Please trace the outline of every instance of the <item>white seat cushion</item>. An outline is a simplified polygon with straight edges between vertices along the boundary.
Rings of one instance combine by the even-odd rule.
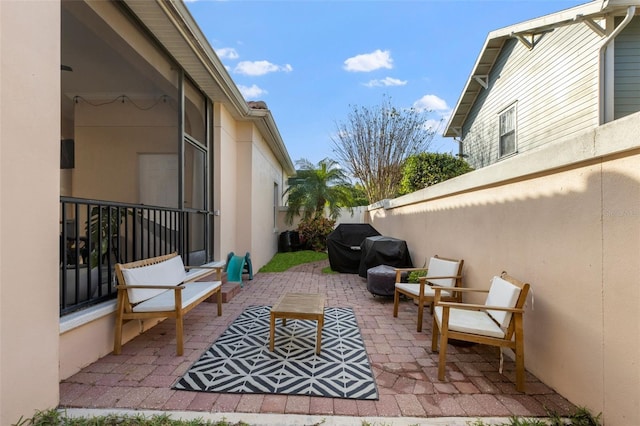
[[[445,287],[451,287],[455,286],[456,278],[430,279],[428,277],[454,277],[458,274],[459,262],[455,261],[445,260],[434,257],[430,259],[427,275],[427,281],[434,285]]]
[[[452,308],[451,307],[449,315],[448,330],[500,338],[504,338],[505,333],[492,318],[490,315],[483,311],[476,311]],[[442,326],[442,316],[443,308],[437,305],[434,310],[434,315],[439,325]]]
[[[484,305],[509,308],[514,308],[519,297],[521,289],[513,284],[497,276],[494,276],[488,295]],[[508,327],[512,314],[511,312],[492,310],[488,309],[487,312],[504,328]]]
[[[419,284],[411,283],[396,283],[395,287],[407,293],[417,296],[419,296],[419,292],[420,286]],[[430,287],[429,285],[425,285],[424,292],[424,297],[435,297],[435,290]],[[449,291],[441,290],[441,296],[450,297],[452,293]]]
[[[154,285],[175,286],[185,281],[186,277],[186,273],[183,262],[180,256],[176,256],[172,258],[159,263],[136,268],[122,269],[123,275],[126,285]],[[154,297],[167,290],[157,289],[128,289],[128,296],[131,303],[137,303]]]
[[[171,311],[175,310],[175,299],[174,290],[162,290],[162,292],[154,297],[138,304],[133,308],[133,312],[148,312]],[[206,293],[212,291],[221,286],[221,281],[216,281],[212,282],[192,282],[185,284],[182,293],[182,308],[189,305]]]

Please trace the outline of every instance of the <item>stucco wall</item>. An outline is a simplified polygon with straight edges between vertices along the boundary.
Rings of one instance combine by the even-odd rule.
[[[487,288],[491,276],[505,270],[514,276],[531,283],[533,292],[525,313],[525,363],[528,370],[577,405],[588,407],[595,414],[603,412],[607,425],[640,424],[640,368],[638,364],[640,325],[638,277],[640,273],[640,146],[636,138],[640,130],[640,115],[636,114],[574,138],[562,140],[413,194],[383,203],[369,212],[370,222],[383,234],[406,239],[415,264],[434,254],[465,259],[464,286]]]
[[[56,280],[58,269],[60,115],[60,9],[57,1],[1,1],[0,6],[0,91],[2,99],[0,113],[0,425],[16,424],[21,416],[31,417],[35,411],[58,406],[58,286]]]
[[[236,198],[238,193],[236,180],[237,166],[236,137],[237,138],[235,122],[224,106],[214,103],[214,164],[213,169],[214,179],[214,210],[219,210],[220,214],[216,216],[214,222],[215,240],[214,255],[216,259],[225,259],[228,252],[238,250],[234,247],[236,238],[237,211]]]
[[[251,252],[252,264],[255,271],[268,262],[277,251],[278,227],[274,225],[274,202],[274,184],[278,183],[278,189],[281,194],[284,183],[284,176],[283,169],[257,128],[250,121],[237,124],[237,148],[236,181],[234,186],[237,206],[236,215],[236,238],[230,250],[243,256],[246,252]]]
[[[253,171],[252,178],[252,201],[258,208],[253,210],[252,227],[253,234],[251,243],[252,249],[256,254],[252,253],[252,263],[259,267],[268,263],[277,251],[279,229],[274,224],[277,220],[277,213],[274,219],[274,184],[278,185],[280,203],[284,183],[283,172],[282,168],[262,137],[257,135],[256,141],[253,145],[252,156]]]

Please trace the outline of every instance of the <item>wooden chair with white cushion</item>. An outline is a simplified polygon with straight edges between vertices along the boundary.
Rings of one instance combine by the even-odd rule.
[[[473,304],[442,301],[440,297],[441,287],[433,288],[436,292],[434,306],[432,340],[432,351],[438,351],[438,336],[440,339],[439,366],[438,377],[442,382],[445,378],[446,354],[448,340],[452,339],[509,348],[515,352],[516,375],[516,390],[524,391],[525,376],[524,363],[524,340],[523,321],[524,307],[530,286],[510,276],[505,271],[499,276],[494,276],[489,291],[469,288],[461,289],[462,292],[483,292],[488,294],[484,304]]]
[[[457,289],[462,286],[462,270],[464,261],[454,259],[442,258],[436,255],[430,259],[429,264],[427,268],[396,268],[396,273],[394,297],[394,305],[393,316],[397,318],[398,314],[399,297],[400,293],[412,299],[418,304],[417,332],[421,332],[423,319],[423,309],[426,303],[431,304],[431,312],[433,312],[433,304],[435,292],[431,286],[437,286],[450,288],[452,290],[443,289],[441,295],[442,300],[448,300],[460,302],[462,301],[461,293],[457,292]],[[426,271],[427,275],[419,278],[419,283],[405,283],[401,282],[402,274],[410,271]]]

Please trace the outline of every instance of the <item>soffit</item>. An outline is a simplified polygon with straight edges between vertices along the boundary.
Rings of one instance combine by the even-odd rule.
[[[186,8],[177,3],[145,0],[126,0],[125,3],[140,21],[193,80],[213,101],[225,104],[236,119],[242,118],[248,112],[248,107],[242,96],[224,67],[215,54]]]
[[[563,26],[575,24],[590,19],[598,19],[617,11],[624,12],[627,6],[640,4],[639,0],[618,0],[600,1],[596,0],[586,4],[496,30],[489,33],[460,97],[445,129],[444,137],[456,137],[461,136],[461,129],[465,122],[472,107],[481,91],[485,90],[481,82],[483,78],[489,75],[506,41],[513,37],[521,37],[526,40],[534,39],[537,34],[541,34]]]

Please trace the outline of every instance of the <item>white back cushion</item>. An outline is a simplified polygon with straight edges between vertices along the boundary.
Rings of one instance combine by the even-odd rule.
[[[159,263],[141,267],[122,270],[126,285],[155,285],[174,286],[183,282],[186,277],[186,272],[180,255]],[[137,303],[153,297],[165,291],[161,289],[128,289],[128,296],[131,303]]]
[[[427,273],[427,281],[433,285],[451,287],[455,286],[456,278],[430,279],[428,277],[445,276],[455,276],[458,274],[459,262],[440,259],[433,256],[430,260]]]
[[[497,276],[493,277],[491,286],[485,304],[486,306],[506,307],[511,308],[515,307],[517,301],[520,294],[521,289],[509,282]],[[512,314],[511,312],[500,311],[487,309],[486,312],[493,317],[500,326],[504,328],[508,327]]]

